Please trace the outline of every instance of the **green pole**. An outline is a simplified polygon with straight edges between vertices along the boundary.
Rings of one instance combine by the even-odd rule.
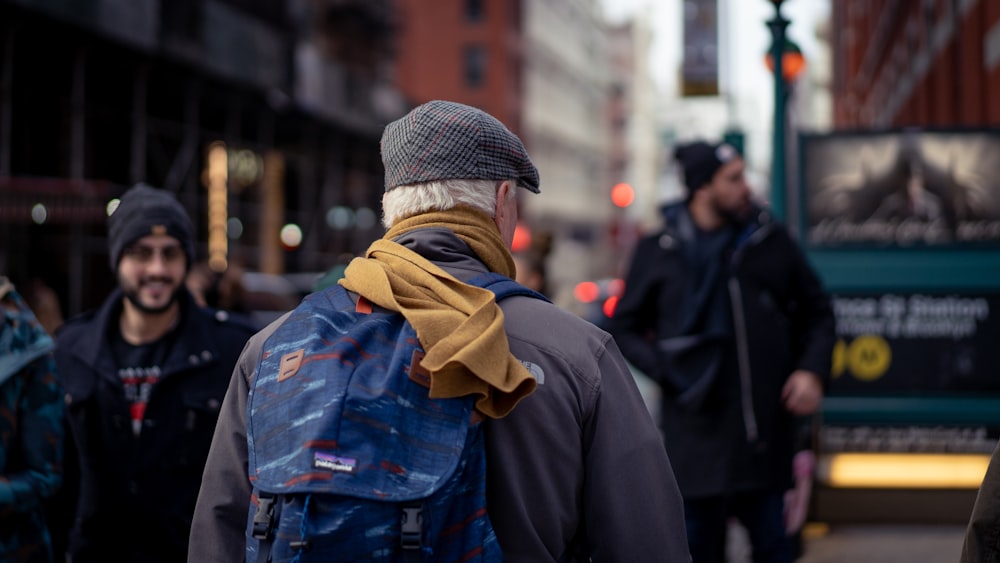
[[[775,17],[768,22],[772,36],[771,55],[773,63],[774,85],[773,144],[771,177],[772,181],[771,200],[771,211],[777,219],[784,220],[786,216],[786,201],[787,197],[786,182],[786,170],[785,157],[786,153],[785,124],[785,103],[786,99],[782,60],[785,42],[785,31],[790,21],[782,17],[780,9],[781,1],[775,1]]]

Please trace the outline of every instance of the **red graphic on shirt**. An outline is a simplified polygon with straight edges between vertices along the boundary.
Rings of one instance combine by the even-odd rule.
[[[160,376],[160,368],[155,366],[147,368],[127,368],[119,370],[119,376],[123,386],[126,400],[130,403],[130,414],[133,433],[139,435],[152,388]]]
[[[143,420],[146,404],[137,402],[131,404],[130,408],[131,420],[134,421],[141,421]]]

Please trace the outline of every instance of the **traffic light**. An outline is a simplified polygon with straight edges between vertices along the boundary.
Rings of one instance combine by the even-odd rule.
[[[574,297],[582,306],[582,316],[587,320],[603,328],[614,315],[615,308],[624,290],[624,281],[620,278],[604,278],[604,279],[581,281],[574,288]]]
[[[623,208],[627,207],[633,203],[635,198],[635,193],[633,187],[626,183],[619,183],[612,187],[611,196],[612,202],[617,206]]]
[[[531,246],[532,240],[532,236],[531,229],[524,223],[519,222],[516,226],[512,246],[512,252],[519,252],[527,250]]]

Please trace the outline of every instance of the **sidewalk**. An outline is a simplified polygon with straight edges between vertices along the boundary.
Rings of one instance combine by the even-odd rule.
[[[929,525],[868,525],[832,528],[824,535],[806,540],[804,557],[798,563],[841,563],[845,562],[860,563],[954,563],[958,561],[961,551],[965,530],[964,526],[948,525],[935,526]]]
[[[927,525],[865,525],[827,528],[820,524],[811,524],[807,530],[803,556],[797,563],[956,563],[960,555],[965,530],[964,526],[948,525],[937,526]],[[729,563],[751,563],[750,552],[745,533],[740,526],[732,526],[730,530],[730,540],[727,550]]]

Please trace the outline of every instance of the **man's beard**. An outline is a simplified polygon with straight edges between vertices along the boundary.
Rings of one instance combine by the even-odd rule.
[[[721,217],[730,225],[735,226],[741,226],[747,223],[751,215],[752,205],[735,207],[736,208],[727,208],[719,205],[715,205],[715,212]]]
[[[178,285],[171,294],[170,299],[161,306],[157,307],[150,307],[142,303],[139,297],[139,292],[142,282],[137,287],[131,287],[121,285],[124,296],[135,308],[144,313],[154,315],[163,314],[178,301],[180,293],[182,289],[183,285]]]

